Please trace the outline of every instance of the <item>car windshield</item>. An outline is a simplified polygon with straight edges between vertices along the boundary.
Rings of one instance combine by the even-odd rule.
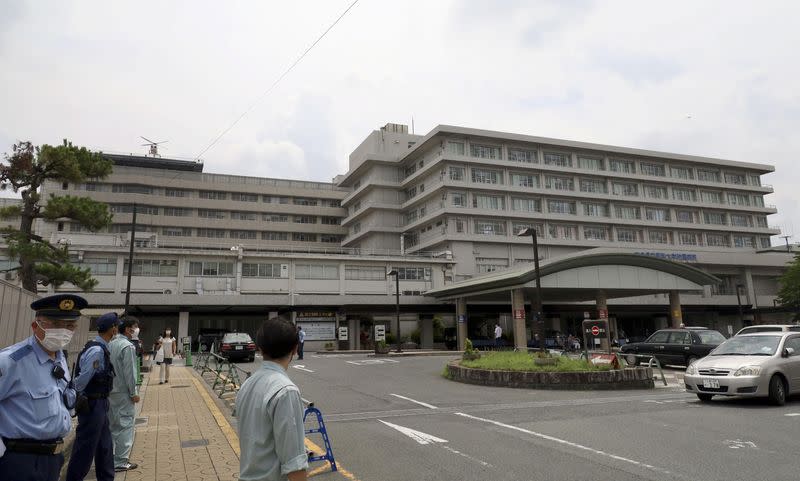
[[[725,341],[725,337],[717,331],[709,330],[707,331],[701,331],[697,332],[697,336],[698,335],[702,344],[711,345],[719,345]]]
[[[784,329],[779,326],[770,326],[768,327],[760,326],[758,327],[750,327],[742,329],[738,334],[754,333],[759,332],[780,332]]]
[[[782,336],[737,336],[725,341],[710,353],[711,356],[732,355],[748,355],[771,356],[775,354]]]
[[[232,333],[230,334],[226,334],[223,339],[223,342],[229,343],[238,342],[247,343],[252,342],[251,338],[248,334],[244,333]]]

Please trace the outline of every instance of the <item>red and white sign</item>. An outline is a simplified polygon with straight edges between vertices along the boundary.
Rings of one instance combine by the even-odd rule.
[[[591,360],[592,364],[597,365],[610,365],[614,369],[619,369],[620,367],[619,362],[615,354],[591,354]]]
[[[525,310],[523,309],[515,309],[513,313],[514,317],[514,319],[524,319],[525,317]]]
[[[594,336],[598,336],[600,334],[600,330],[598,326],[592,326],[591,330],[591,334]]]
[[[608,313],[607,309],[598,309],[599,318],[602,319],[607,319],[608,317]]]

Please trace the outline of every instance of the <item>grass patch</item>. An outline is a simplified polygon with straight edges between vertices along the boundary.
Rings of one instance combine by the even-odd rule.
[[[452,379],[452,377],[449,370],[447,365],[445,365],[442,371],[441,376],[447,379]]]
[[[558,362],[554,365],[535,365],[533,355],[522,352],[499,351],[486,353],[480,359],[460,361],[463,367],[493,370],[522,371],[547,372],[599,371],[606,371],[612,368],[608,365],[602,365],[596,366],[582,359],[574,359],[566,357],[557,357]]]

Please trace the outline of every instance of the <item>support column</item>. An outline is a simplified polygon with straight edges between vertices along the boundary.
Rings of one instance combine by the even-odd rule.
[[[420,347],[424,349],[432,349],[433,347],[434,336],[433,329],[433,319],[423,319],[419,322],[421,323]]]
[[[610,337],[611,325],[608,314],[607,297],[604,290],[597,290],[596,295],[596,302],[597,318],[606,321],[606,328]],[[590,345],[588,349],[598,349],[602,351],[608,351],[610,347],[606,338],[607,337],[602,337],[599,344]]]
[[[177,339],[178,343],[178,350],[181,351],[183,350],[183,346],[181,342],[183,337],[189,336],[188,335],[189,315],[188,311],[179,311]]]
[[[357,319],[351,319],[353,318],[347,320],[349,341],[348,342],[348,349],[353,350],[359,349],[360,339],[360,332],[359,327],[360,321]]]
[[[669,292],[670,313],[671,325],[672,328],[679,328],[683,324],[679,292],[675,290]]]
[[[511,293],[512,313],[513,324],[514,344],[516,350],[527,351],[527,335],[525,327],[525,314],[524,293],[523,289],[512,289]]]
[[[456,311],[457,333],[457,349],[463,351],[465,347],[465,342],[467,338],[467,325],[468,319],[466,299],[464,298],[458,298],[456,301]]]

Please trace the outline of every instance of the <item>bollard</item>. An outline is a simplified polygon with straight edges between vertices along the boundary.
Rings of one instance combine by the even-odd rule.
[[[183,346],[184,352],[185,366],[190,367],[192,366],[191,343],[184,343]]]

